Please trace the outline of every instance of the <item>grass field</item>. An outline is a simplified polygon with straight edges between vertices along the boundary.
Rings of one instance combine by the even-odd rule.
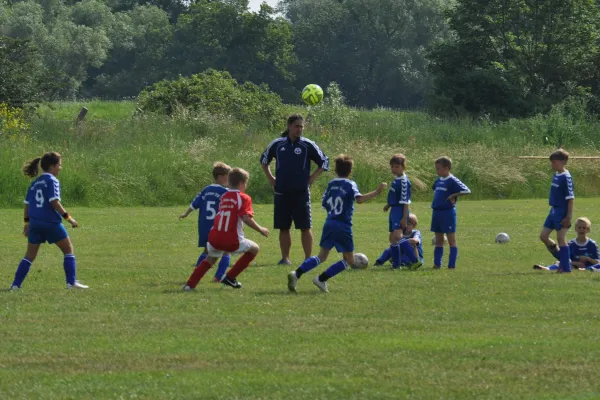
[[[291,268],[274,266],[279,257],[277,235],[265,240],[252,232],[247,235],[262,245],[256,264],[239,276],[244,286],[239,292],[204,280],[193,294],[180,291],[198,255],[194,217],[180,222],[176,216],[187,208],[69,208],[82,227],[71,232],[78,258],[78,277],[92,288],[87,291],[65,291],[60,250],[45,245],[21,292],[0,291],[0,398],[147,399],[268,399],[529,398],[599,398],[600,388],[596,375],[600,367],[600,353],[595,334],[600,328],[596,305],[600,275],[584,272],[562,275],[532,271],[531,264],[552,261],[536,237],[546,212],[546,200],[524,201],[471,201],[458,204],[460,260],[456,271],[432,270],[428,203],[413,204],[424,233],[426,266],[417,272],[376,269],[346,272],[330,281],[330,294],[321,294],[310,280],[323,266],[301,279],[297,296],[287,292],[286,275]],[[22,210],[3,210],[0,222],[0,271],[4,288],[9,286],[26,244],[20,234]],[[386,217],[377,203],[357,206],[355,221],[356,247],[373,261],[386,243]],[[598,199],[577,199],[574,213],[599,221]],[[270,227],[272,206],[256,206],[257,220]],[[506,230],[513,240],[507,245],[493,244],[494,234]],[[324,213],[315,211],[315,237],[319,237]],[[299,235],[294,236],[293,262],[300,263]]]

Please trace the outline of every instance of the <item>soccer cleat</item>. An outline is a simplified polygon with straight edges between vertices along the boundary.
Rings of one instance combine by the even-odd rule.
[[[72,288],[79,289],[87,289],[90,287],[86,285],[84,285],[77,280],[73,283],[75,284],[67,284],[67,289],[74,289]]]
[[[21,287],[16,285],[12,285],[10,288],[11,291],[20,290],[21,288]]]
[[[441,266],[434,265],[433,268],[433,269],[437,269],[437,270],[441,269]]]
[[[417,262],[408,265],[408,269],[413,270],[413,271],[418,269],[423,265],[421,261],[415,261]]]
[[[242,284],[235,279],[230,279],[229,277],[225,276],[221,281],[221,283],[227,286],[229,286],[236,289],[240,289],[242,286]]]
[[[600,273],[600,268],[591,268],[590,271],[593,272]]]
[[[318,276],[317,276],[313,279],[313,283],[322,291],[326,293],[328,293],[328,291],[327,282],[323,282],[319,280]]]
[[[287,259],[282,259],[276,264],[279,265],[291,265],[291,261]]]
[[[544,269],[543,266],[539,265],[535,264],[537,265],[533,265],[533,269],[536,270],[540,270]]]
[[[297,292],[297,288],[298,278],[295,271],[291,271],[288,275],[288,288],[290,292],[294,292],[295,293]]]
[[[385,264],[383,263],[378,260],[376,260],[374,264],[374,268],[375,267],[383,266]]]

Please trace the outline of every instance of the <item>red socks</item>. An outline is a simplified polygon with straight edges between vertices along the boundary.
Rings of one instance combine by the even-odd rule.
[[[212,266],[204,259],[194,270],[187,282],[187,286],[191,288],[195,288],[199,282],[206,273]],[[237,267],[237,262],[236,265]]]
[[[231,279],[234,279],[249,266],[250,263],[257,255],[250,252],[247,252],[242,255],[231,269],[226,275]]]

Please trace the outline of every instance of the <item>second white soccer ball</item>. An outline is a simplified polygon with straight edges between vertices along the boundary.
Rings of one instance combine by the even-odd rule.
[[[354,256],[354,264],[350,266],[354,269],[366,269],[368,266],[368,259],[366,255],[362,253],[356,253]]]
[[[448,244],[448,240],[446,235],[444,233],[444,243],[442,244],[446,245]],[[436,244],[436,238],[434,235],[432,238],[432,245],[435,246]]]
[[[509,235],[505,233],[500,233],[496,235],[495,240],[496,243],[501,243],[501,244],[505,243],[509,243],[510,239]]]

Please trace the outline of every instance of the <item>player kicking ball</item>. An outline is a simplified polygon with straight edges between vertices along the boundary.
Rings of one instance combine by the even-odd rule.
[[[322,206],[327,210],[327,217],[323,229],[320,245],[320,255],[307,258],[297,269],[288,274],[288,289],[292,292],[296,292],[298,280],[305,274],[327,260],[330,250],[335,247],[337,251],[343,253],[343,259],[333,264],[324,272],[313,279],[313,283],[323,292],[328,292],[327,281],[344,270],[354,262],[354,247],[352,229],[352,218],[355,201],[360,204],[376,197],[387,187],[387,183],[380,183],[376,190],[365,195],[361,194],[355,182],[349,179],[353,166],[353,159],[343,154],[335,158],[335,170],[337,177],[330,181],[322,199]]]
[[[239,168],[234,168],[229,174],[228,179],[230,189],[222,196],[217,215],[208,237],[207,249],[208,255],[194,270],[183,290],[188,291],[194,289],[205,274],[224,253],[243,254],[220,282],[223,284],[238,289],[242,287],[241,283],[237,281],[237,276],[246,269],[259,252],[259,245],[244,237],[243,227],[244,223],[265,237],[269,237],[269,230],[259,225],[254,219],[251,197],[245,193],[249,178],[248,172]]]

